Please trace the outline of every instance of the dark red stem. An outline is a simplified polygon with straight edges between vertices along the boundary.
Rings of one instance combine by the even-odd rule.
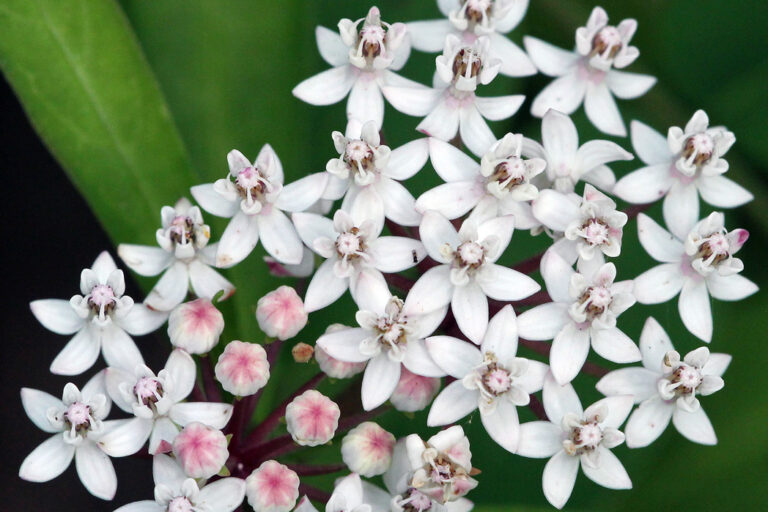
[[[301,482],[299,486],[299,491],[300,495],[305,496],[314,501],[322,503],[327,503],[330,499],[331,495],[324,491],[313,486],[308,485]]]
[[[547,421],[548,419],[543,405],[539,399],[535,395],[531,394],[530,397],[530,401],[528,406],[535,415],[541,420]]]
[[[221,402],[222,398],[221,393],[216,382],[212,361],[209,354],[206,355],[201,358],[201,369],[206,397],[209,402]]]

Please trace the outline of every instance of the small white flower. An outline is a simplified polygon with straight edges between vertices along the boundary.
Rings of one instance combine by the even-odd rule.
[[[189,291],[202,298],[210,299],[223,290],[223,296],[218,300],[224,300],[233,294],[235,289],[232,284],[212,268],[215,264],[217,244],[208,244],[210,237],[210,228],[203,223],[203,218],[199,208],[193,205],[186,199],[182,197],[174,207],[166,206],[161,209],[162,228],[157,230],[156,236],[159,247],[122,244],[118,245],[118,253],[128,267],[142,276],[153,276],[164,273],[145,299],[145,304],[152,309],[160,311],[169,311],[182,302]]]
[[[718,443],[715,432],[696,395],[707,396],[721,389],[724,385],[722,375],[730,363],[731,355],[710,352],[706,347],[701,347],[687,354],[681,362],[679,354],[675,351],[667,334],[654,318],[648,317],[640,337],[640,347],[643,367],[624,368],[610,372],[599,381],[596,388],[605,395],[633,395],[634,401],[640,405],[631,415],[625,429],[627,444],[630,448],[644,447],[656,440],[663,432],[671,420],[680,433],[693,442],[710,445]]]
[[[499,71],[503,75],[518,77],[536,74],[536,68],[522,49],[504,35],[519,25],[527,10],[529,0],[438,0],[438,6],[447,19],[411,22],[407,24],[412,45],[417,50],[434,53],[442,50],[444,40],[448,34],[454,34],[469,42],[479,36],[487,36],[490,41],[490,55],[503,63]]]
[[[634,120],[631,124],[631,136],[634,150],[646,166],[629,174],[618,181],[613,191],[619,198],[632,203],[651,203],[664,196],[663,211],[665,222],[672,232],[681,239],[686,236],[688,230],[699,218],[699,195],[706,202],[719,208],[731,208],[740,206],[752,200],[754,195],[723,175],[728,169],[728,163],[723,157],[735,140],[734,134],[722,127],[709,127],[709,120],[704,110],[698,110],[689,121],[684,130],[678,127],[670,127],[667,138],[644,124]]]
[[[514,217],[510,215],[483,220],[470,218],[464,221],[458,233],[454,227],[445,217],[435,211],[428,211],[424,215],[420,228],[420,236],[431,258],[442,264],[430,269],[420,277],[409,293],[406,307],[412,312],[429,313],[450,303],[453,314],[461,331],[474,343],[479,344],[485,334],[488,322],[488,298],[504,301],[513,301],[528,297],[539,290],[540,286],[529,276],[495,263],[509,244],[514,230]]]
[[[527,405],[530,400],[530,394],[540,390],[549,367],[543,363],[517,357],[517,329],[515,313],[511,305],[507,305],[490,320],[486,334],[479,349],[461,340],[447,336],[436,336],[427,338],[426,342],[430,355],[440,367],[457,380],[447,386],[434,401],[427,422],[430,427],[454,423],[479,407],[482,424],[490,436],[505,449],[514,453],[517,448],[519,429],[517,407]]]
[[[365,18],[357,20],[342,19],[338,24],[339,34],[320,26],[316,28],[317,45],[322,58],[333,67],[301,82],[293,90],[294,95],[305,102],[315,105],[330,105],[338,102],[349,94],[346,116],[364,121],[374,121],[377,129],[381,129],[384,113],[384,104],[381,89],[385,84],[415,84],[391,71],[401,69],[410,55],[410,44],[407,39],[406,26],[401,23],[390,24],[382,22],[379,8],[372,7]]]
[[[80,285],[81,295],[75,295],[68,301],[61,299],[49,299],[37,300],[30,303],[31,311],[43,326],[58,334],[76,334],[51,363],[50,370],[53,374],[76,375],[85,371],[93,365],[101,351],[108,365],[131,369],[138,364],[143,364],[143,359],[130,335],[143,335],[158,329],[167,317],[166,313],[153,311],[142,304],[135,304],[131,297],[125,295],[125,282],[123,272],[117,268],[111,256],[105,251],[98,256],[90,269],[84,269],[81,274]]]
[[[637,28],[637,22],[633,19],[625,19],[616,27],[609,25],[606,12],[600,7],[595,7],[585,27],[580,27],[576,32],[576,49],[572,51],[563,50],[538,39],[526,35],[524,42],[527,52],[534,63],[542,73],[557,78],[536,96],[531,108],[531,114],[540,118],[550,109],[556,109],[567,114],[573,113],[583,102],[587,116],[594,126],[606,133],[618,136],[626,136],[626,129],[613,96],[623,99],[632,99],[642,96],[657,82],[655,77],[616,70],[629,66],[639,55],[639,51],[629,43]]]
[[[633,155],[614,143],[606,140],[593,140],[585,143],[580,146],[576,126],[568,115],[556,110],[549,110],[543,116],[541,129],[542,137],[542,145],[530,139],[525,138],[522,152],[524,156],[542,158],[547,162],[546,173],[547,180],[555,190],[562,192],[573,192],[576,184],[580,181],[584,181],[609,191],[615,183],[615,175],[605,164],[621,160],[633,160]]]
[[[109,412],[111,403],[104,390],[104,372],[99,372],[83,387],[82,392],[72,383],[68,383],[64,388],[61,400],[45,392],[27,388],[21,390],[22,403],[29,418],[39,429],[54,435],[41,444],[26,457],[19,470],[20,479],[35,482],[47,482],[60,475],[70,464],[74,457],[78,475],[85,488],[96,497],[110,501],[116,492],[117,480],[111,460],[98,443],[101,436],[122,420],[102,422]]]
[[[181,426],[194,422],[201,422],[216,428],[224,428],[232,415],[232,404],[201,402],[181,402],[191,393],[196,377],[196,369],[192,356],[180,349],[175,349],[168,358],[165,368],[156,375],[146,366],[139,364],[132,373],[118,368],[107,368],[106,373],[106,389],[116,406],[135,417],[128,420],[122,420],[119,426],[113,429],[99,439],[99,447],[112,457],[126,456],[137,452],[149,440],[148,453],[153,454],[168,452]]]
[[[413,267],[427,255],[422,243],[410,238],[391,236],[380,237],[382,225],[371,219],[377,217],[367,208],[371,203],[359,203],[361,208],[349,213],[343,210],[336,210],[333,220],[310,213],[293,213],[293,220],[299,234],[306,245],[326,260],[317,270],[309,284],[304,301],[306,311],[311,312],[325,307],[335,301],[348,289],[359,306],[365,303],[370,295],[375,295],[382,287],[386,288],[382,272],[393,273]]]
[[[616,268],[612,263],[580,269],[581,273],[576,273],[560,255],[549,250],[541,260],[541,273],[553,302],[537,306],[521,314],[518,319],[518,332],[521,337],[532,340],[553,340],[550,355],[551,371],[559,383],[566,384],[578,375],[589,353],[590,345],[601,356],[610,361],[624,363],[639,361],[641,357],[639,349],[629,337],[616,327],[617,317],[635,303],[631,281],[614,282],[616,275]]]
[[[470,43],[461,40],[453,34],[446,38],[442,55],[436,58],[435,88],[413,85],[393,85],[382,88],[385,96],[397,110],[412,116],[426,116],[417,127],[419,131],[445,141],[451,140],[459,133],[464,144],[474,153],[481,157],[497,140],[484,118],[494,121],[510,118],[517,111],[524,100],[524,95],[515,95],[487,98],[476,97],[475,92],[478,84],[487,85],[497,75],[502,63],[489,55],[490,41],[484,36]]]
[[[542,480],[544,495],[553,506],[561,509],[568,500],[573,489],[580,465],[586,476],[599,485],[612,489],[631,489],[631,481],[619,459],[610,450],[624,442],[624,434],[618,430],[631,411],[633,403],[632,396],[627,395],[610,397],[599,400],[583,411],[581,403],[570,383],[562,386],[557,383],[552,375],[548,374],[543,386],[543,405],[549,421],[536,421],[523,424],[520,429],[519,455],[536,458],[550,458],[544,469]]]
[[[638,235],[641,243],[650,256],[661,264],[643,273],[634,280],[634,293],[639,303],[652,304],[665,302],[680,294],[678,308],[683,323],[690,332],[705,342],[710,342],[712,335],[712,315],[709,300],[710,295],[718,300],[733,301],[744,299],[759,290],[753,282],[739,274],[743,269],[743,261],[734,257],[749,237],[749,231],[740,228],[729,232],[724,228],[724,215],[720,212],[714,212],[693,226],[684,242],[667,232],[648,216],[641,213],[638,217]]]
[[[204,481],[198,482],[187,476],[177,462],[167,455],[160,454],[153,457],[153,474],[155,483],[154,500],[147,500],[131,503],[118,508],[115,512],[189,512],[194,511],[217,512],[232,512],[240,506],[245,495],[245,483],[242,479],[230,477],[221,479],[206,485]]]

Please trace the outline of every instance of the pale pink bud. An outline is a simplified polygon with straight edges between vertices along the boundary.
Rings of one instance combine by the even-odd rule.
[[[173,444],[173,453],[188,476],[194,478],[210,478],[221,470],[228,458],[227,440],[224,434],[218,430],[198,422],[193,422],[186,425],[182,431],[175,438]]]
[[[296,344],[292,349],[292,355],[295,362],[300,363],[308,363],[312,358],[314,352],[314,348],[306,343],[301,342]]]
[[[203,354],[209,352],[218,342],[224,327],[223,314],[207,299],[201,298],[180,305],[171,312],[168,321],[168,334],[172,344],[177,347],[185,350],[191,354]]]
[[[364,422],[353,429],[343,438],[341,451],[343,460],[350,470],[365,477],[371,477],[382,474],[389,469],[396,440],[394,436],[374,422]]]
[[[299,476],[287,467],[273,460],[269,460],[263,463],[246,478],[246,491],[247,501],[256,512],[288,512],[294,507],[299,495]]]
[[[315,346],[314,356],[321,370],[330,377],[342,379],[349,378],[362,372],[366,366],[366,362],[358,363],[351,363],[338,360],[329,355],[319,346]],[[348,328],[348,327],[341,324],[332,324],[325,331],[326,334]]]
[[[315,446],[327,443],[332,439],[338,426],[338,422],[340,415],[340,410],[337,404],[321,393],[315,390],[308,390],[294,399],[286,408],[286,415],[287,429],[296,443],[305,446]]]
[[[440,379],[438,378],[420,376],[413,373],[402,367],[400,379],[390,399],[390,401],[397,410],[405,412],[413,412],[423,410],[433,399],[440,388]]]
[[[265,350],[261,345],[234,340],[227,344],[215,367],[215,375],[226,391],[238,396],[247,396],[255,393],[266,385],[270,376],[270,367]]]
[[[256,315],[261,330],[269,336],[284,340],[292,338],[306,325],[308,317],[301,299],[293,288],[286,286],[282,286],[277,289],[265,295],[258,301]]]

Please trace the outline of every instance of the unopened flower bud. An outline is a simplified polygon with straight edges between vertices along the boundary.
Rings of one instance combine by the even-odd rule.
[[[338,426],[338,422],[340,415],[340,410],[337,404],[321,393],[315,390],[308,390],[294,399],[286,408],[286,415],[287,429],[296,443],[305,446],[315,446],[327,443],[332,439]]]
[[[433,399],[440,388],[440,378],[426,377],[415,374],[402,367],[400,379],[390,399],[390,401],[397,410],[405,412],[413,412],[423,410]]]
[[[306,325],[308,317],[301,299],[293,288],[286,286],[282,286],[277,289],[265,295],[258,301],[256,315],[260,329],[269,336],[284,340],[292,338]]]
[[[218,430],[198,422],[191,422],[175,437],[173,444],[173,452],[186,474],[193,478],[209,478],[218,473],[227,461],[229,455],[227,447],[227,440],[224,434]]]
[[[292,355],[295,362],[300,363],[308,363],[312,358],[314,352],[314,348],[310,345],[302,342],[295,345],[292,349]]]
[[[227,344],[215,367],[215,376],[225,390],[237,396],[246,396],[254,394],[266,385],[270,376],[270,367],[265,350],[261,345],[234,340]]]
[[[299,495],[299,476],[287,467],[273,460],[269,460],[263,463],[246,478],[246,491],[247,501],[256,512],[288,512],[293,509]]]
[[[394,436],[374,422],[364,422],[353,429],[343,438],[341,451],[343,460],[350,470],[365,477],[371,477],[382,474],[388,470],[392,460],[392,456],[396,440]]]
[[[329,355],[319,346],[315,346],[314,354],[315,358],[318,363],[321,370],[330,377],[343,379],[349,378],[362,372],[366,366],[366,362],[358,363],[351,363],[338,360]],[[326,334],[348,328],[341,324],[332,324],[325,331]]]
[[[171,314],[168,321],[168,333],[171,343],[175,346],[185,350],[191,354],[203,354],[209,352],[218,342],[224,327],[223,314],[207,299],[202,298],[179,305]]]

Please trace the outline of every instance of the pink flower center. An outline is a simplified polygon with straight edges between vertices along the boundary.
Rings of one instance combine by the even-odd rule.
[[[699,370],[682,362],[674,371],[670,377],[670,382],[673,384],[677,384],[675,391],[677,395],[693,394],[702,382],[703,378]]]
[[[194,240],[194,221],[189,217],[181,215],[183,216],[176,216],[171,223],[169,230],[169,235],[172,241],[177,244],[185,244]]]
[[[91,410],[89,406],[80,402],[73,402],[67,409],[64,415],[66,422],[68,423],[78,431],[86,429],[90,427],[90,422]]]
[[[602,29],[594,36],[592,44],[592,55],[599,55],[604,58],[610,59],[615,57],[622,48],[623,43],[620,32],[613,26],[607,26]]]
[[[172,499],[169,503],[167,508],[167,512],[193,512],[194,510],[192,505],[186,497],[177,497]]]
[[[98,284],[91,289],[89,303],[94,307],[98,309],[102,308],[106,308],[115,304],[116,297],[112,288],[108,285],[102,284]]]
[[[603,438],[603,431],[597,423],[586,423],[578,427],[574,428],[571,435],[571,439],[580,451],[587,450],[593,450],[599,445]]]
[[[597,218],[593,218],[588,220],[585,226],[583,226],[584,232],[584,237],[587,242],[588,243],[593,246],[603,245],[609,241],[609,229],[605,222]]]
[[[460,260],[461,266],[465,266],[476,267],[482,264],[485,254],[483,247],[478,242],[463,242],[458,248],[457,254]]]
[[[508,370],[495,366],[483,376],[483,384],[490,393],[494,395],[499,395],[509,391],[512,385],[512,380]]]
[[[157,379],[150,377],[143,377],[139,379],[134,387],[134,392],[141,403],[148,406],[151,404],[156,402],[162,398],[163,389],[161,384]]]
[[[714,141],[710,135],[706,133],[698,133],[688,138],[685,143],[683,150],[683,156],[689,163],[697,166],[701,166],[710,160],[714,151]]]
[[[347,257],[356,256],[363,248],[363,244],[356,231],[351,231],[342,233],[337,237],[336,246],[338,254],[342,257]]]

